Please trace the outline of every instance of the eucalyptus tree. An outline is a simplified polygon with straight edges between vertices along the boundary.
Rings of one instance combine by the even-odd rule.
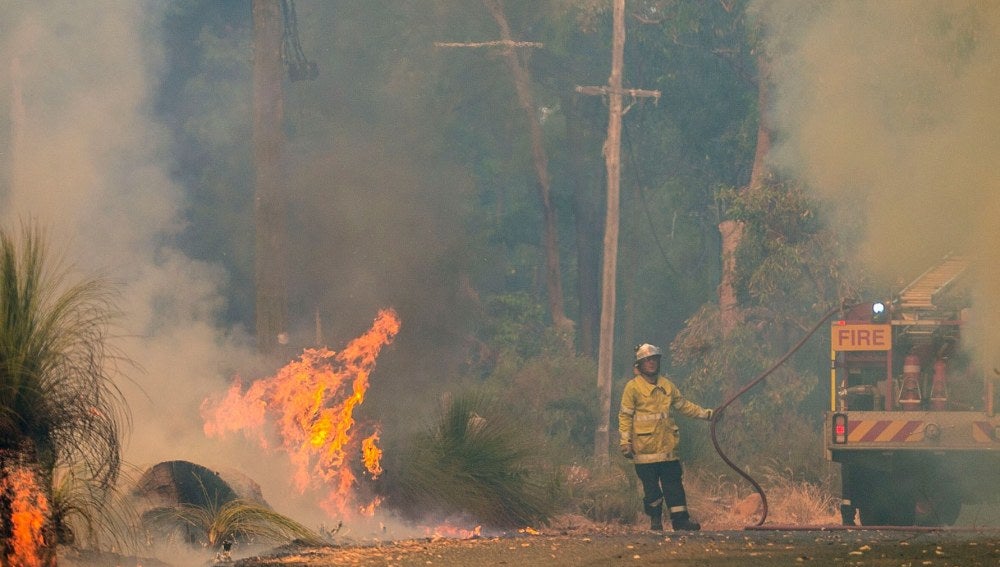
[[[69,280],[69,271],[53,265],[41,230],[33,225],[24,226],[19,238],[0,227],[0,481],[8,481],[16,474],[28,474],[34,481],[24,484],[5,482],[6,489],[0,496],[0,537],[10,552],[12,524],[11,513],[20,491],[33,485],[41,494],[35,496],[37,502],[52,502],[52,472],[59,466],[73,466],[92,491],[108,490],[115,484],[121,465],[121,439],[131,421],[127,406],[114,378],[127,359],[113,348],[110,325],[117,314],[114,287],[104,279]],[[41,554],[51,560],[55,541],[51,518],[45,518],[44,543]]]

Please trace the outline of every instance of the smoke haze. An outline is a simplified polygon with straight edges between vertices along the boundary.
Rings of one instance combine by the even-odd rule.
[[[445,358],[434,344],[458,344],[448,333],[461,333],[451,292],[435,275],[462,242],[455,216],[456,196],[469,188],[467,177],[429,155],[433,148],[401,123],[418,110],[406,83],[415,76],[408,56],[381,65],[394,84],[376,97],[370,54],[358,54],[357,69],[323,69],[319,79],[289,89],[289,112],[296,112],[295,97],[327,102],[335,123],[296,117],[307,128],[289,142],[290,172],[286,187],[291,219],[288,281],[291,341],[281,361],[259,357],[252,343],[252,274],[231,269],[253,244],[252,181],[220,178],[247,157],[250,123],[250,29],[229,23],[214,37],[207,22],[195,35],[216,66],[187,84],[172,83],[166,46],[193,40],[170,37],[171,2],[91,2],[6,3],[0,10],[0,99],[6,114],[0,136],[9,150],[0,156],[0,222],[11,231],[30,219],[46,230],[46,240],[80,278],[104,275],[121,284],[122,338],[115,344],[141,368],[120,384],[135,422],[126,442],[124,459],[142,470],[164,460],[190,460],[215,470],[237,469],[262,485],[266,500],[311,527],[324,518],[313,497],[293,493],[290,467],[281,454],[264,458],[253,442],[240,438],[206,440],[199,408],[204,400],[224,392],[234,375],[249,381],[270,376],[318,339],[336,350],[367,329],[380,308],[395,307],[404,322],[399,353],[422,353],[410,359],[380,360],[365,409],[386,423],[387,435],[402,423],[411,430],[424,425],[413,418],[419,403],[412,395],[398,396],[401,387],[412,393],[422,381],[438,380]],[[357,37],[332,29],[356,29],[350,6],[305,2],[298,5],[304,44],[319,49],[357,48]],[[213,174],[201,176],[224,187],[222,202],[213,201],[212,186],[185,187],[192,147],[179,147],[158,105],[160,89],[170,92],[205,154],[193,157]],[[194,19],[214,10],[249,19],[250,3],[203,5]],[[364,73],[353,83],[336,73]]]
[[[48,231],[48,242],[84,277],[101,272],[122,283],[123,351],[143,368],[122,386],[136,421],[126,444],[126,460],[143,468],[162,460],[185,459],[217,469],[238,468],[263,485],[265,497],[280,511],[309,503],[288,493],[291,472],[280,458],[263,458],[249,442],[205,440],[199,408],[203,400],[224,391],[232,375],[252,380],[275,372],[273,362],[257,358],[241,312],[224,317],[238,292],[251,288],[248,275],[227,270],[219,258],[240,253],[220,243],[245,242],[252,222],[251,187],[231,206],[192,211],[192,197],[172,174],[183,150],[171,147],[170,131],[153,114],[153,100],[167,69],[163,23],[170,1],[6,2],[0,9],[0,104],[1,138],[9,150],[0,156],[0,223],[9,228],[32,218]],[[867,220],[861,255],[888,288],[904,283],[950,251],[977,259],[975,295],[978,321],[1000,321],[1000,251],[998,247],[1000,115],[995,108],[1000,76],[1000,5],[972,1],[874,2],[767,0],[755,4],[773,60],[777,167],[802,179],[823,198]],[[368,59],[356,2],[299,2],[300,27],[307,50],[359,53],[357,59],[289,92],[288,113],[295,112],[295,96],[325,102],[336,124],[295,116],[301,130],[291,144],[289,265],[293,344],[308,344],[316,331],[313,314],[320,313],[325,343],[336,350],[367,327],[380,307],[395,307],[403,320],[401,334],[374,374],[367,409],[377,408],[389,434],[395,426],[420,427],[414,416],[451,361],[464,331],[452,284],[438,277],[447,262],[490,266],[492,258],[467,259],[458,207],[470,204],[468,176],[434,153],[434,141],[419,137],[432,129],[410,126],[421,108],[412,88],[437,60],[407,44],[380,53],[383,60]],[[245,160],[231,151],[249,133],[249,85],[222,73],[201,84],[177,88],[213,155],[197,156],[208,163]],[[1000,345],[1000,338],[982,324],[976,336],[980,345]],[[211,217],[213,233],[195,231],[193,213]],[[996,351],[983,349],[980,360],[988,367],[1000,367]],[[228,38],[199,37],[220,51]]]
[[[805,182],[842,215],[865,219],[859,254],[885,291],[896,291],[948,253],[964,254],[974,261],[974,322],[995,324],[973,325],[980,363],[987,369],[1000,367],[996,321],[1000,319],[1000,223],[1000,176],[995,165],[1000,155],[1000,115],[996,104],[1000,81],[1000,4],[971,1],[875,2],[767,0],[756,3],[754,12],[764,29],[775,88],[773,104],[777,140],[773,154],[775,167]],[[841,217],[842,226],[860,226]]]
[[[74,279],[103,275],[121,284],[120,306],[125,314],[116,346],[139,365],[121,384],[135,422],[130,437],[124,440],[126,461],[143,469],[162,460],[185,459],[221,470],[238,467],[265,486],[265,497],[280,501],[282,484],[276,480],[289,477],[277,458],[261,466],[259,455],[234,442],[231,447],[205,441],[198,407],[206,397],[223,389],[231,376],[241,371],[255,377],[262,367],[242,330],[218,326],[226,276],[220,268],[190,258],[171,243],[183,229],[184,191],[168,178],[167,132],[150,117],[150,102],[162,61],[155,39],[160,35],[158,2],[87,2],[10,3],[1,8],[2,30],[0,84],[10,86],[2,96],[9,113],[9,153],[2,158],[9,172],[0,191],[0,222],[14,232],[22,222],[34,221],[46,231],[46,240],[55,255],[63,258]]]
[[[11,153],[6,158],[13,175],[3,199],[2,222],[9,228],[31,219],[47,230],[49,246],[63,255],[80,278],[103,274],[122,283],[125,342],[118,345],[144,369],[122,385],[136,419],[126,458],[140,464],[163,457],[162,448],[172,446],[177,458],[196,458],[178,453],[197,448],[185,438],[196,431],[198,399],[215,386],[224,360],[248,359],[235,337],[215,327],[214,318],[223,301],[217,291],[224,281],[222,272],[185,256],[167,243],[181,228],[183,193],[168,177],[164,130],[147,117],[148,103],[160,55],[148,39],[157,35],[155,17],[142,2],[64,3],[20,3],[4,8],[4,85],[10,85]]]

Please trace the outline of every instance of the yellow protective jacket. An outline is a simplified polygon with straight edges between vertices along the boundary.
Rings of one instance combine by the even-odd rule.
[[[670,413],[672,409],[690,418],[710,419],[712,412],[684,398],[678,388],[664,376],[658,376],[655,384],[650,383],[639,374],[627,383],[623,391],[619,419],[620,445],[632,444],[635,464],[677,460],[675,452],[679,442],[679,429]]]

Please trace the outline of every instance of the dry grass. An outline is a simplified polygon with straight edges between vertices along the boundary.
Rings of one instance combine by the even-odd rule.
[[[689,469],[685,474],[685,486],[692,515],[699,519],[705,529],[718,530],[741,529],[750,525],[755,525],[760,521],[762,509],[760,498],[752,486],[741,479],[725,476],[714,476]],[[840,523],[839,498],[826,487],[802,481],[794,480],[775,474],[768,474],[759,479],[766,496],[768,506],[765,524],[786,525],[834,525]]]
[[[573,475],[567,482],[570,494],[567,518],[594,525],[644,527],[646,520],[642,513],[642,489],[630,464],[614,462],[617,466],[612,466],[602,473],[589,467],[574,466]],[[705,469],[689,466],[685,468],[684,483],[690,512],[707,530],[739,530],[758,523],[761,516],[760,498],[751,485],[735,475],[715,474]],[[792,479],[785,475],[771,471],[756,476],[766,492],[768,506],[766,524],[797,525],[834,525],[840,523],[839,498],[828,486]]]
[[[570,494],[569,517],[576,517],[596,524],[643,527],[645,519],[642,515],[642,487],[637,480],[630,465],[613,466],[601,473],[588,468],[574,467],[574,475],[568,475]],[[707,530],[741,530],[760,521],[762,509],[760,497],[750,484],[734,475],[721,475],[688,466],[684,474],[684,486],[691,515]],[[767,497],[767,525],[835,525],[840,523],[839,497],[828,486],[791,479],[786,475],[770,473],[758,478]]]

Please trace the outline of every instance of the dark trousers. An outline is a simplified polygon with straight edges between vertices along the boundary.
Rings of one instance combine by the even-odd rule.
[[[682,482],[682,467],[679,460],[651,463],[635,464],[636,472],[643,486],[644,496],[643,500],[644,512],[652,518],[657,519],[662,517],[663,504],[665,499],[667,509],[671,511],[670,516],[672,520],[687,519],[686,497]]]

